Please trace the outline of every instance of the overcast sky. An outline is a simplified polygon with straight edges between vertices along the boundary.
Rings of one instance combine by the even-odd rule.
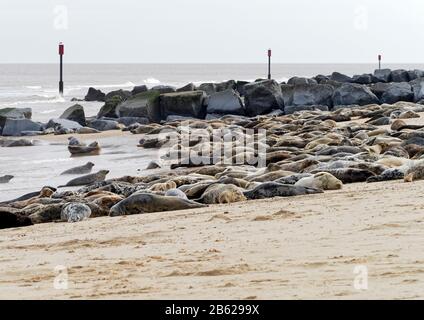
[[[62,40],[66,46],[66,62],[167,63],[236,63],[263,62],[267,47],[273,48],[274,62],[289,63],[359,63],[374,62],[378,53],[383,53],[385,62],[410,63],[424,63],[424,43],[422,35],[424,28],[424,0],[418,0],[203,0],[0,0],[0,62],[57,62],[57,43]]]

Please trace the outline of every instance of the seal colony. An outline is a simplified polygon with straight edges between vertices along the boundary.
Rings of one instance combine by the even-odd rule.
[[[252,113],[235,111],[224,113],[193,114],[177,117],[169,111],[185,103],[192,106],[193,98],[203,99],[206,91],[199,95],[193,92],[189,99],[173,104],[178,93],[170,95],[144,90],[154,97],[117,99],[117,111],[133,110],[142,104],[150,121],[134,122],[120,128],[140,137],[138,148],[158,149],[161,158],[149,164],[141,176],[129,176],[107,179],[108,170],[90,173],[95,164],[90,162],[83,166],[69,169],[62,173],[80,175],[59,188],[50,186],[10,201],[0,203],[0,228],[8,228],[55,221],[75,222],[101,216],[116,216],[198,208],[214,205],[276,197],[308,196],[342,188],[344,184],[362,182],[369,183],[399,179],[409,182],[424,179],[424,126],[408,125],[405,120],[420,117],[424,107],[421,103],[400,101],[379,104],[379,99],[364,100],[363,105],[334,105],[330,110],[316,106],[288,113],[284,111],[285,101],[268,86],[269,82],[258,81],[239,88],[244,94],[243,100],[235,93],[238,102],[257,110]],[[95,148],[95,155],[101,150],[97,142],[86,147],[75,138],[70,138],[68,148],[78,148],[78,154],[93,154],[91,148]],[[152,101],[164,95],[166,108],[159,108],[161,115],[156,121],[152,121],[158,110]],[[223,101],[217,102],[212,91],[208,103],[223,112]],[[352,94],[342,94],[338,91],[332,100],[349,101]],[[293,79],[293,88],[303,87],[305,80]],[[74,190],[61,189],[71,186],[82,186]],[[202,85],[203,91],[215,87],[211,86]],[[111,106],[106,102],[102,112]],[[159,120],[168,112],[167,120]],[[258,99],[263,94],[268,99]]]

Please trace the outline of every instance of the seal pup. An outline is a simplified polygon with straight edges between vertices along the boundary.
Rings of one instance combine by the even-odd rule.
[[[78,222],[83,220],[89,218],[91,214],[91,210],[90,207],[85,204],[81,203],[69,203],[62,208],[61,215],[61,219],[62,221],[73,222]]]
[[[162,183],[157,183],[152,185],[149,189],[150,191],[159,192],[165,192],[171,189],[173,189],[177,188],[177,184],[173,181],[172,180]]]
[[[343,184],[342,182],[331,174],[326,172],[319,172],[312,176],[302,178],[293,185],[298,186],[299,186],[312,188],[326,190],[337,190],[342,188]]]
[[[323,193],[323,190],[319,189],[291,185],[274,182],[266,182],[254,188],[253,190],[245,191],[244,194],[248,199],[262,199],[274,197],[285,197],[303,195],[310,194]]]
[[[59,186],[59,188],[63,187],[76,186],[82,186],[92,184],[96,182],[104,181],[106,177],[106,175],[111,171],[107,170],[100,170],[100,171],[96,173],[90,174],[70,180],[66,185]]]
[[[86,174],[90,173],[92,169],[95,165],[91,162],[88,162],[84,165],[75,167],[67,170],[61,173],[60,175],[67,175],[82,174]]]
[[[405,173],[404,180],[404,182],[412,182],[418,180],[423,180],[424,178],[424,163],[421,162],[421,163],[414,165],[408,169],[407,170]]]
[[[207,204],[220,204],[238,202],[247,200],[240,188],[234,185],[230,184],[213,184],[206,189],[200,199],[196,200],[195,201]]]
[[[146,193],[138,192],[119,202],[110,209],[109,216],[117,216],[138,214],[167,211],[191,209],[196,208],[206,207],[206,205],[176,197],[164,196]]]
[[[10,180],[11,180],[15,177],[12,175],[3,175],[5,176],[0,176],[0,184],[4,184],[10,182]]]

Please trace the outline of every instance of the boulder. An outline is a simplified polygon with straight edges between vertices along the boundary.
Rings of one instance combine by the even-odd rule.
[[[414,93],[413,93],[411,85],[408,83],[403,82],[401,83],[390,83],[389,85],[384,92],[381,97],[381,103],[393,104],[394,103],[399,101],[403,101],[412,102],[414,99]]]
[[[205,93],[202,91],[194,91],[190,92],[183,92],[169,93],[160,95],[160,109],[162,120],[171,115],[175,115],[198,118],[204,118],[206,113],[206,109],[204,105],[204,101],[206,97]]]
[[[328,106],[316,105],[300,105],[298,106],[285,106],[284,113],[287,114],[292,114],[296,112],[303,111],[312,111],[317,110],[326,111],[330,110]]]
[[[62,129],[67,130],[77,130],[83,127],[77,122],[65,119],[59,119],[50,119],[46,126],[46,129],[50,128],[54,128],[56,130]]]
[[[329,77],[328,77],[324,75],[318,75],[313,78],[314,80],[315,78],[315,82],[316,80],[318,84],[323,83],[321,82],[330,80]]]
[[[237,81],[236,86],[236,90],[239,94],[240,96],[244,96],[245,94],[244,86],[250,82],[246,81]]]
[[[231,89],[236,89],[236,81],[234,80],[229,80],[224,82],[218,83],[216,85],[216,92],[219,92]]]
[[[151,90],[157,91],[161,94],[176,92],[176,88],[172,86],[164,85],[159,85],[157,86],[153,86]]]
[[[3,108],[1,109],[0,110],[0,127],[4,127],[7,118],[14,119],[31,119],[32,115],[32,109],[30,108]],[[1,134],[1,130],[0,128],[0,132]]]
[[[208,95],[210,95],[217,92],[216,85],[215,83],[202,83],[204,84],[200,84],[197,88],[197,90],[203,91]]]
[[[389,87],[391,83],[380,82],[375,84],[371,86],[370,85],[370,89],[380,100],[384,93]]]
[[[104,93],[100,90],[90,87],[84,99],[86,101],[99,101],[101,102],[105,101],[105,93]]]
[[[312,79],[304,77],[295,77],[297,76],[290,78],[287,83],[287,84],[291,85],[295,85],[312,84],[317,84],[317,81],[314,79]]]
[[[335,106],[340,105],[361,105],[359,106],[370,104],[378,104],[379,100],[375,94],[367,87],[362,85],[356,84],[345,83],[340,87],[335,89],[333,96],[333,103]]]
[[[284,101],[280,85],[276,81],[272,80],[262,80],[254,83],[250,83],[244,86],[245,92],[245,101],[246,111],[249,116],[254,116],[263,114],[268,113],[274,109],[279,109],[284,110]]]
[[[116,109],[118,105],[124,101],[124,100],[121,96],[117,95],[118,96],[113,96],[113,97],[106,100],[105,105],[102,106],[97,115],[97,118],[108,117],[113,118],[117,117]]]
[[[93,128],[99,131],[118,130],[120,129],[119,123],[117,121],[111,120],[99,119],[95,119],[89,123],[89,127]]]
[[[352,79],[353,84],[354,83],[361,84],[370,84],[374,82],[375,82],[373,76],[369,74],[363,74],[361,75],[354,75]]]
[[[391,81],[394,82],[409,82],[409,75],[407,71],[402,69],[397,69],[399,70],[393,70],[391,73]]]
[[[136,95],[140,93],[147,92],[148,90],[147,86],[145,85],[138,85],[140,86],[135,86],[131,92],[131,95]]]
[[[215,93],[210,96],[208,100],[207,109],[207,113],[228,114],[245,115],[245,108],[242,100],[237,92],[232,89],[227,89],[227,90]]]
[[[153,91],[151,90],[146,92],[140,93],[134,96],[119,104],[116,108],[116,117],[143,117],[148,119],[153,122],[157,122],[161,120],[161,117],[159,103],[159,99],[160,93],[157,91]]]
[[[325,105],[329,107],[333,106],[332,97],[334,92],[334,88],[332,86],[324,84],[303,84],[301,85],[295,85],[293,89],[293,99],[292,103],[294,106],[315,105]]]
[[[374,71],[374,77],[380,81],[381,82],[391,82],[391,70],[389,69],[378,69]]]
[[[414,95],[414,102],[417,102],[423,99],[424,99],[424,78],[418,78],[410,82],[410,84],[412,87],[412,88]]]
[[[4,136],[19,136],[23,135],[21,133],[25,131],[42,131],[42,125],[36,122],[34,122],[28,119],[15,119],[7,118],[4,125],[2,132],[3,137]]]
[[[293,104],[293,99],[294,85],[286,84],[281,84],[280,87],[281,87],[284,103],[285,106],[289,106]]]
[[[59,118],[74,121],[78,123],[82,126],[86,126],[86,122],[84,108],[80,105],[76,104],[66,109],[63,113]]]
[[[122,117],[117,119],[117,122],[126,126],[129,126],[136,123],[143,124],[147,124],[149,123],[149,119],[145,117]]]
[[[119,89],[119,90],[112,91],[107,94],[106,93],[105,100],[106,101],[116,96],[118,96],[122,98],[122,100],[125,100],[131,96],[131,92],[126,90]]]
[[[424,76],[424,71],[422,70],[415,69],[415,70],[408,71],[409,80],[412,81],[418,78],[423,78]]]
[[[352,78],[348,76],[338,72],[333,72],[330,78],[330,80],[331,80],[343,83],[350,83],[354,80]]]
[[[195,85],[192,83],[190,83],[186,85],[178,89],[177,88],[177,92],[184,92],[191,91],[195,91],[196,89]]]

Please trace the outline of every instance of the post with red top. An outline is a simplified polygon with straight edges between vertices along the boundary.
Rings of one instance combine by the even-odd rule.
[[[268,49],[268,79],[271,79],[271,57],[272,53],[271,49]]]
[[[378,56],[379,66],[379,70],[381,70],[381,61],[382,57],[380,53]]]
[[[63,61],[64,49],[64,45],[61,41],[59,44],[60,66],[60,76],[59,87],[59,91],[60,95],[63,95],[64,88],[63,79]]]

